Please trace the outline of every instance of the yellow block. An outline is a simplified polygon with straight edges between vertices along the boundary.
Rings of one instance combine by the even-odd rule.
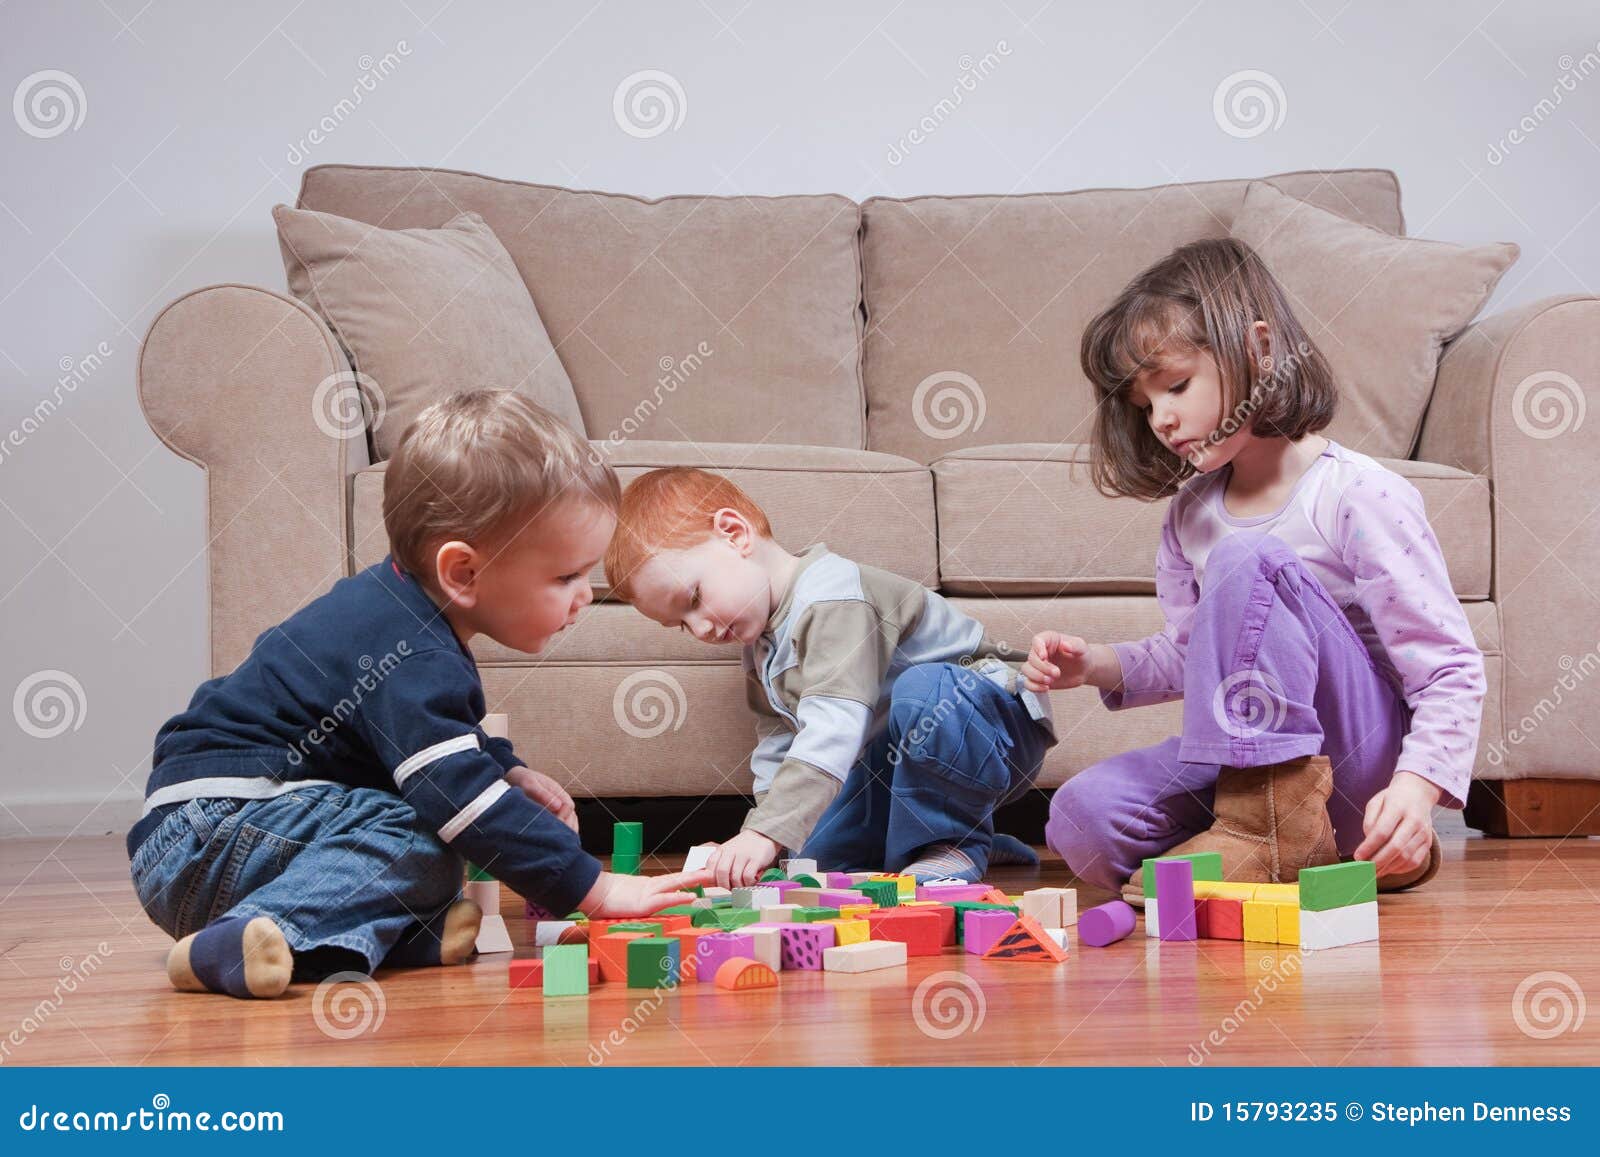
[[[1195,880],[1193,884],[1195,900],[1206,898],[1243,900],[1247,901],[1259,898],[1256,891],[1261,885],[1245,883]]]
[[[1260,884],[1254,885],[1255,891],[1254,899],[1262,901],[1278,903],[1292,903],[1298,905],[1299,901],[1299,889],[1297,884],[1281,884]]]
[[[1297,902],[1278,902],[1271,905],[1276,911],[1277,929],[1277,941],[1281,944],[1299,947],[1300,940],[1299,923],[1300,910]]]
[[[1266,902],[1248,900],[1243,903],[1243,940],[1253,942],[1278,943],[1278,915],[1276,905]]]
[[[823,921],[836,927],[836,944],[841,945],[868,941],[870,937],[870,923],[863,919],[841,919]]]
[[[840,919],[853,919],[861,917],[877,905],[869,903],[854,905],[846,905],[839,907]]]

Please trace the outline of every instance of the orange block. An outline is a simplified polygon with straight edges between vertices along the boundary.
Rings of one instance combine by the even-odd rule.
[[[1020,916],[1007,932],[984,954],[983,959],[1060,963],[1068,959],[1067,951],[1055,942],[1034,918],[1027,916]]]
[[[598,961],[599,974],[602,980],[627,983],[627,949],[630,942],[648,935],[640,932],[611,932],[590,940],[590,948],[594,960]]]
[[[680,946],[679,961],[679,973],[680,983],[685,983],[699,979],[698,974],[699,958],[696,943],[701,937],[721,932],[722,929],[714,927],[692,927],[680,928],[664,933],[668,937],[678,940]]]
[[[1005,905],[1013,905],[1014,901],[1001,889],[991,887],[989,891],[982,897],[982,902],[995,903]]]
[[[778,987],[777,974],[767,965],[747,957],[730,957],[718,967],[715,978],[716,987],[731,991]]]
[[[675,931],[692,927],[692,917],[685,915],[656,915],[645,918],[649,921],[659,923],[662,927],[663,937]]]

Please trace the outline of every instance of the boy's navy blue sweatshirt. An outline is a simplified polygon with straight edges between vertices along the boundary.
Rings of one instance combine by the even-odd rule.
[[[250,654],[233,672],[200,685],[186,710],[164,724],[157,736],[143,816],[127,837],[129,856],[170,811],[193,798],[268,798],[314,782],[396,791],[443,841],[524,896],[557,913],[572,911],[595,883],[601,865],[582,850],[575,832],[503,779],[507,770],[521,764],[507,739],[486,736],[480,725],[486,706],[475,660],[414,577],[389,559],[336,583],[331,590],[258,638]]]

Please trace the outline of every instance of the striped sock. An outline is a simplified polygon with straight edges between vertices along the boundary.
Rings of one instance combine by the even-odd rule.
[[[992,865],[1017,865],[1034,867],[1040,863],[1038,855],[1033,849],[1014,836],[1002,833],[995,833],[992,839],[988,862]]]
[[[899,874],[912,876],[922,883],[938,879],[953,879],[968,882],[978,882],[980,875],[976,863],[964,852],[956,846],[941,844],[928,847],[917,860],[900,869]]]
[[[169,978],[174,987],[183,991],[203,991],[245,998],[267,998],[280,996],[290,983],[294,957],[279,927],[269,917],[228,916],[177,942],[170,951],[167,964]]]

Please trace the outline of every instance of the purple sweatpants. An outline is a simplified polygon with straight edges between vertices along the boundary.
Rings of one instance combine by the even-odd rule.
[[[1328,805],[1341,854],[1348,856],[1361,841],[1364,806],[1391,781],[1410,716],[1402,697],[1379,672],[1348,619],[1288,545],[1272,536],[1243,530],[1221,541],[1208,556],[1203,589],[1194,610],[1183,670],[1184,732],[1156,745],[1119,754],[1087,768],[1058,789],[1052,800],[1046,840],[1083,881],[1108,888],[1119,888],[1142,864],[1211,826],[1214,788],[1221,766],[1259,766],[1310,754],[1327,754],[1333,765],[1333,793]]]

